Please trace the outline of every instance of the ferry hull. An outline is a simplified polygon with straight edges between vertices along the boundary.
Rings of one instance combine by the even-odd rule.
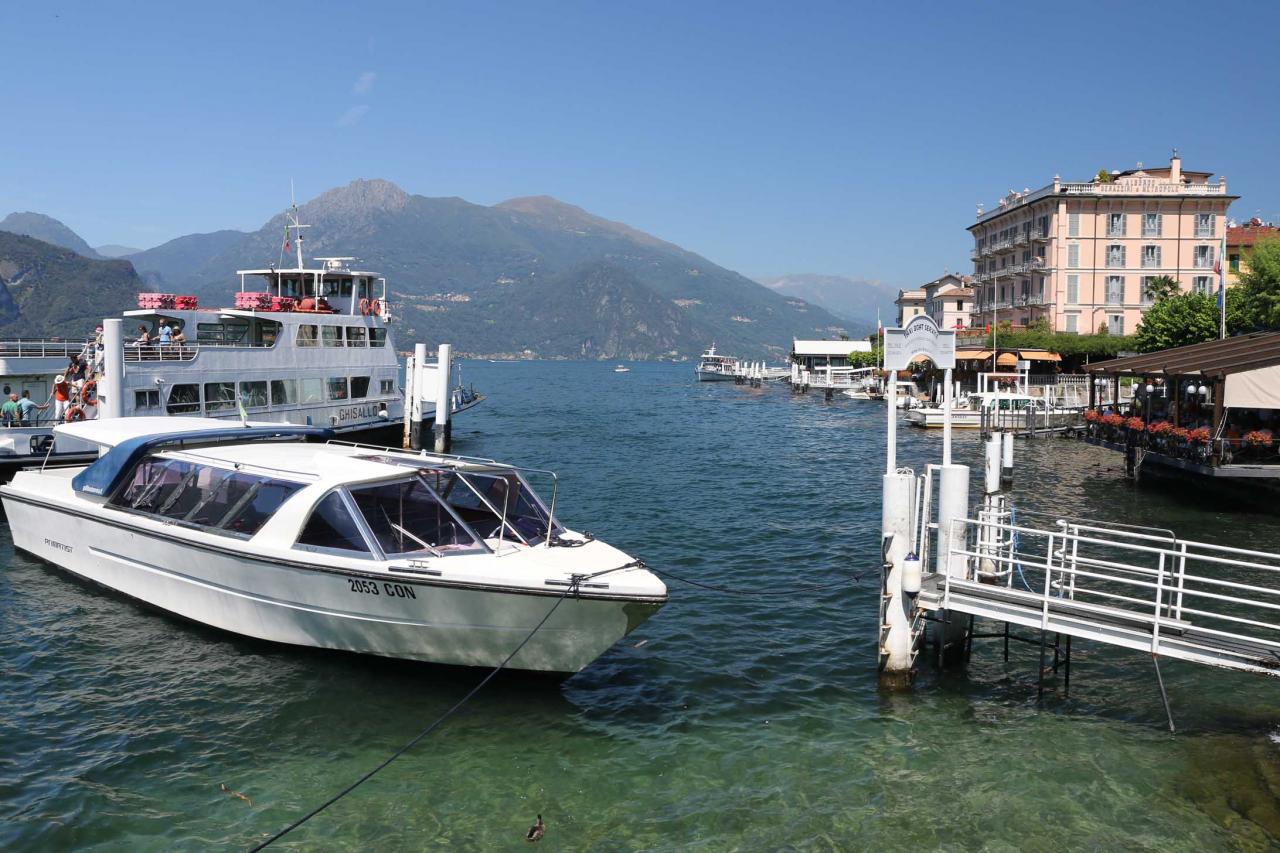
[[[3,501],[16,547],[77,576],[186,619],[248,637],[280,643],[461,666],[492,667],[501,663],[528,635],[534,635],[506,667],[513,669],[563,674],[577,673],[659,609],[666,600],[562,595],[563,588],[521,591],[448,585],[438,580],[263,558],[209,548],[172,535],[136,529],[63,506],[16,494],[10,485],[3,490]],[[554,606],[556,611],[535,634],[534,629]]]
[[[710,382],[717,381],[734,381],[735,375],[716,372],[697,370],[696,373],[698,381]]]

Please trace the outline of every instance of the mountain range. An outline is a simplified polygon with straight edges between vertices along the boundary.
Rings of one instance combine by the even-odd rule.
[[[770,277],[757,277],[757,281],[782,295],[807,301],[820,307],[848,322],[857,337],[875,330],[878,317],[887,323],[896,317],[895,301],[899,290],[877,281],[837,275],[802,273]]]
[[[385,180],[359,180],[325,193],[301,206],[305,258],[358,255],[360,267],[384,274],[400,327],[397,333],[402,347],[416,340],[452,342],[459,351],[477,355],[623,359],[694,357],[713,340],[723,351],[749,357],[784,355],[793,337],[830,338],[847,331],[848,323],[803,297],[764,286],[671,243],[547,196],[516,198],[488,207],[459,199],[412,195]],[[283,212],[252,233],[230,230],[184,236],[125,258],[139,273],[142,288],[196,294],[205,305],[227,304],[238,283],[235,270],[295,264],[283,252],[286,218]],[[98,253],[61,223],[35,214],[14,214],[0,224],[72,248],[89,258]]]

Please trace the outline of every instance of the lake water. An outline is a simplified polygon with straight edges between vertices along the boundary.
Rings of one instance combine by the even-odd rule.
[[[560,685],[500,678],[436,733],[362,787],[277,844],[281,850],[523,850],[523,833],[540,812],[549,826],[540,850],[1057,850],[1255,850],[1280,844],[1280,685],[1269,679],[1165,661],[1162,665],[1179,733],[1168,734],[1150,657],[1077,642],[1069,695],[1052,679],[1042,703],[1036,702],[1037,647],[1015,644],[1006,664],[997,640],[977,640],[969,666],[937,673],[926,665],[910,691],[881,690],[876,670],[879,479],[883,464],[883,409],[876,404],[693,381],[693,367],[642,363],[624,375],[595,363],[466,363],[466,376],[491,397],[455,425],[456,451],[558,470],[562,518],[663,569],[718,585],[771,590],[772,598],[732,597],[671,582],[672,603],[589,669]],[[277,646],[235,638],[146,610],[12,551],[6,527],[0,537],[0,849],[243,849],[283,827],[383,759],[463,695],[484,674]],[[1117,455],[1073,441],[1019,442],[1015,492],[1022,507],[1171,527],[1184,536],[1280,550],[1280,528],[1273,515],[1229,512],[1203,497],[1125,483]],[[940,436],[902,429],[900,464],[937,461]],[[976,462],[977,436],[957,433],[957,461]],[[800,588],[867,573],[863,583],[817,592]]]

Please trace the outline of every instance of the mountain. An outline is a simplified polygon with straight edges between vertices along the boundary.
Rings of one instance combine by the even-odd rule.
[[[95,247],[96,254],[104,258],[118,258],[139,253],[144,250],[115,244],[107,244]]]
[[[834,275],[803,273],[756,279],[762,284],[778,293],[808,301],[855,325],[857,332],[875,330],[877,308],[886,322],[896,316],[895,300],[899,291],[877,281]]]
[[[60,336],[70,338],[86,338],[101,320],[132,306],[142,284],[129,261],[89,259],[74,251],[33,238],[0,231],[0,313],[0,334],[9,337]]]
[[[86,241],[60,221],[46,215],[32,212],[16,212],[10,214],[0,221],[0,231],[27,236],[71,250],[85,257],[97,259],[101,257]]]
[[[848,324],[802,299],[775,292],[669,242],[547,196],[515,198],[493,206],[474,205],[462,199],[415,196],[384,180],[360,180],[327,192],[300,207],[305,257],[358,255],[360,267],[384,274],[402,325],[397,335],[404,346],[418,339],[453,342],[460,352],[492,355],[530,353],[541,357],[636,358],[694,356],[714,340],[722,351],[749,357],[785,354],[793,337],[835,337]],[[251,234],[228,231],[185,237],[129,257],[148,282],[171,292],[193,292],[207,305],[227,301],[238,269],[294,264],[283,257],[286,217],[282,213]]]

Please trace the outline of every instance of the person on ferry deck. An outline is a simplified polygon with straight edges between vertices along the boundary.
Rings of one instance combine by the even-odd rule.
[[[146,326],[141,324],[138,328],[138,337],[134,342],[137,347],[144,347],[150,345],[151,339]]]
[[[54,398],[54,422],[61,422],[65,417],[66,413],[70,406],[71,396],[71,385],[63,374],[58,374],[55,378],[53,394]]]
[[[18,395],[15,393],[11,393],[6,401],[0,407],[0,420],[2,420],[5,427],[16,426],[21,425],[21,412],[18,402]]]
[[[37,412],[49,408],[49,403],[38,404],[31,400],[29,390],[24,390],[21,397],[18,401],[18,405],[20,414],[20,426],[34,425],[37,418]]]
[[[173,329],[172,338],[173,345],[182,346],[188,341],[181,327]]]
[[[81,359],[79,355],[72,354],[65,374],[68,381],[74,384],[82,381],[86,378],[87,370],[87,366]]]
[[[95,375],[100,375],[103,369],[105,352],[104,335],[104,327],[100,324],[95,327],[95,337],[93,347],[93,359],[92,370]]]
[[[162,346],[170,345],[173,341],[173,331],[165,319],[160,319],[157,331],[157,343]]]

